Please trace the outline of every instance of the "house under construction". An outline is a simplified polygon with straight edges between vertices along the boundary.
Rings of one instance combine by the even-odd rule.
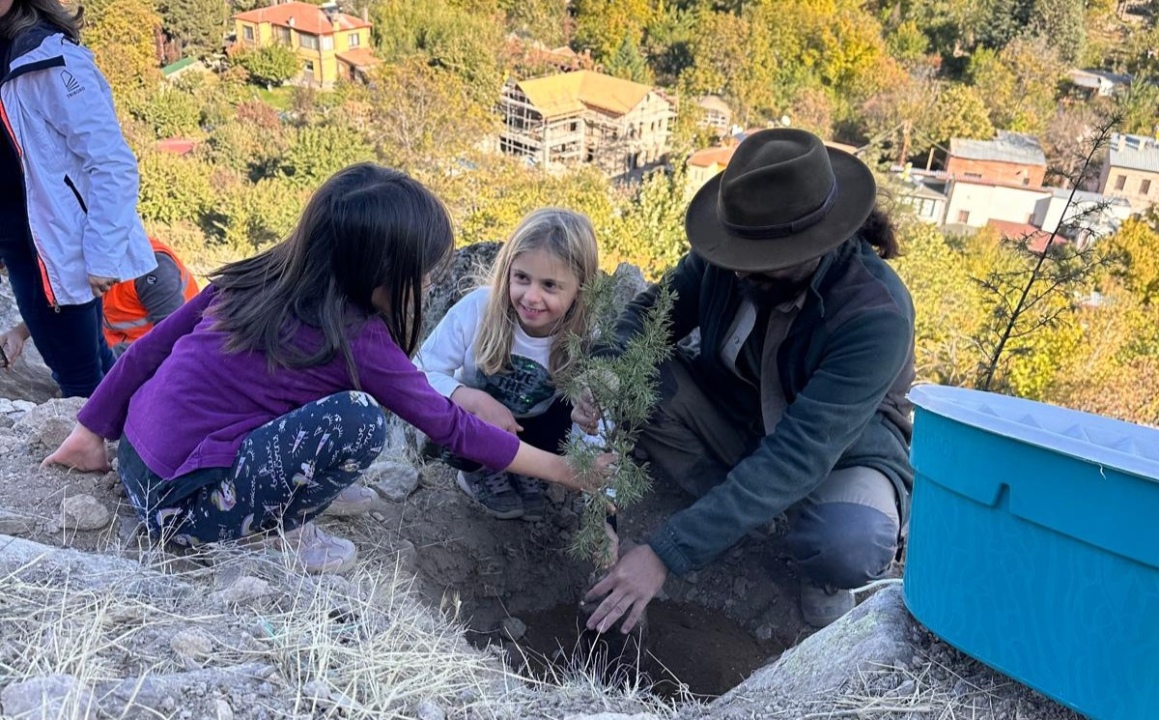
[[[613,177],[659,162],[667,152],[674,109],[671,101],[652,87],[587,70],[582,70],[516,82],[511,80],[504,86],[500,109],[505,122],[500,137],[500,149],[505,153],[529,158],[542,166],[592,163]]]

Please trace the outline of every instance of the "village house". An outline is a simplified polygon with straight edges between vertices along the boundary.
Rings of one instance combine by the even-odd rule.
[[[521,81],[508,81],[503,89],[499,108],[504,121],[500,134],[500,151],[524,158],[543,166],[591,163],[613,177],[660,162],[668,150],[671,122],[675,114],[671,101],[652,87],[588,70],[581,70]]]
[[[687,162],[686,185],[686,194],[689,199],[705,184],[713,177],[724,170],[734,154],[737,143],[733,141],[726,145],[698,150],[690,155]]]
[[[1068,72],[1068,78],[1076,93],[1088,100],[1101,97],[1112,97],[1118,92],[1124,91],[1130,86],[1132,79],[1131,75],[1113,73],[1106,71],[1094,69],[1085,70],[1079,69],[1073,69]]]
[[[708,95],[697,99],[696,103],[698,115],[697,125],[712,132],[718,137],[723,137],[729,134],[732,128],[732,110],[723,99],[715,95]]]
[[[1136,209],[1141,211],[1159,201],[1159,140],[1138,135],[1114,134],[1111,139],[1107,161],[1103,165],[1099,183],[1100,192],[1106,195],[1127,199]]]
[[[299,58],[302,71],[298,81],[308,85],[330,87],[340,79],[350,80],[363,77],[368,70],[379,62],[370,49],[372,26],[365,17],[360,18],[339,12],[336,4],[330,3],[319,6],[302,2],[290,2],[234,14],[237,45],[243,48],[259,48],[274,44],[281,44],[293,49]]]
[[[994,140],[951,139],[945,171],[953,179],[975,180],[1034,188],[1040,188],[1044,181],[1047,165],[1045,155],[1036,137],[1000,130]]]
[[[1036,188],[978,180],[955,179],[949,182],[947,193],[948,199],[943,224],[952,229],[974,229],[997,224],[1033,228],[1049,234],[1055,232],[1069,240],[1084,244],[1093,239],[1113,233],[1133,211],[1131,205],[1124,199],[1105,196],[1098,193],[1076,190],[1072,198],[1072,190],[1048,187]]]

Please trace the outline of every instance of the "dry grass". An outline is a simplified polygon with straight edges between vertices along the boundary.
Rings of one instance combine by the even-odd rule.
[[[405,573],[373,570],[364,563],[347,577],[297,574],[286,557],[231,546],[178,557],[143,548],[145,570],[135,573],[117,572],[104,577],[64,575],[42,569],[35,561],[0,577],[0,685],[51,675],[68,675],[78,681],[56,707],[61,717],[84,717],[94,703],[114,716],[144,709],[129,702],[109,707],[110,687],[124,679],[141,686],[146,680],[202,669],[269,668],[267,682],[277,685],[275,694],[252,701],[272,717],[412,718],[423,701],[479,717],[517,717],[544,703],[612,710],[634,702],[666,715],[670,708],[647,698],[647,687],[605,688],[594,676],[578,673],[532,682],[504,668],[491,653],[476,650],[465,643],[453,600],[435,613],[419,601]],[[218,592],[241,576],[269,582],[269,594],[232,606]],[[170,644],[177,635],[189,633],[208,639],[207,652],[176,651]],[[250,717],[233,705],[237,717]]]

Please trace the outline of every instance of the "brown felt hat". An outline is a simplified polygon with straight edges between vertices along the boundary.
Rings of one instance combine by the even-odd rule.
[[[820,257],[852,236],[864,222],[876,203],[876,184],[869,167],[851,154],[828,147],[816,136],[798,129],[772,129],[755,132],[740,143],[726,169],[703,186],[692,199],[685,217],[686,231],[692,249],[712,264],[731,270],[757,272],[785,269]]]

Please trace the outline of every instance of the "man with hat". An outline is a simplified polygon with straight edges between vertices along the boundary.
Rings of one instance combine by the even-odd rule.
[[[884,260],[898,254],[892,228],[876,205],[876,185],[870,170],[854,156],[825,146],[815,135],[792,128],[756,132],[739,144],[729,165],[694,196],[685,218],[691,250],[664,280],[676,294],[670,341],[675,344],[698,327],[701,339],[696,356],[681,350],[660,369],[661,400],[637,446],[661,481],[676,483],[698,499],[672,516],[645,543],[627,552],[587,596],[600,602],[587,627],[605,632],[623,617],[622,632],[630,631],[671,572],[681,574],[706,565],[746,535],[789,510],[792,524],[786,543],[802,574],[801,607],[805,621],[821,628],[854,607],[851,589],[881,577],[891,565],[907,512],[913,472],[908,462],[911,408],[905,396],[913,380],[914,311],[906,287]],[[657,297],[657,285],[641,293],[623,313],[616,330],[620,346],[641,329],[641,318]],[[580,402],[572,419],[589,430],[599,419],[591,405]]]

